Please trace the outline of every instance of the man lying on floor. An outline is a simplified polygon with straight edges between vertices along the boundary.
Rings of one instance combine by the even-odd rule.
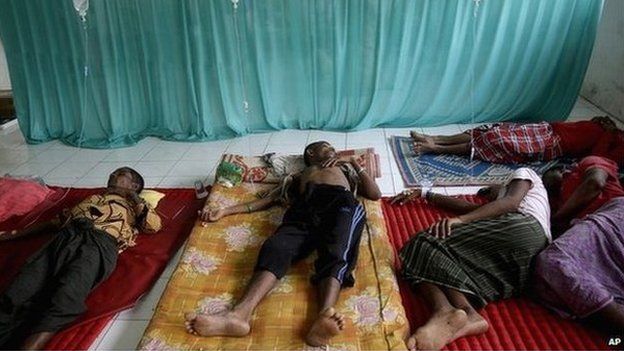
[[[22,336],[27,337],[21,347],[25,349],[42,349],[54,334],[76,319],[86,310],[85,301],[91,290],[110,275],[114,269],[119,253],[134,245],[138,232],[157,232],[161,227],[160,217],[138,195],[145,185],[142,176],[131,168],[123,167],[110,174],[107,187],[103,194],[91,196],[72,208],[64,210],[56,219],[21,230],[0,233],[0,241],[8,240],[43,232],[57,232],[55,236],[45,247],[29,258],[9,287],[0,296],[0,347]]]
[[[201,218],[207,221],[216,221],[226,215],[263,210],[279,200],[287,200],[289,206],[284,216],[282,223],[275,233],[264,242],[260,251],[255,269],[255,273],[244,294],[232,309],[215,315],[188,313],[186,317],[186,326],[189,332],[205,336],[246,336],[250,331],[250,321],[253,311],[267,293],[271,291],[293,263],[304,258],[316,250],[318,255],[315,265],[315,274],[311,281],[318,286],[318,316],[306,336],[306,342],[313,346],[327,345],[331,339],[343,329],[343,317],[333,309],[341,288],[353,286],[354,279],[351,273],[356,263],[361,234],[366,220],[363,206],[356,199],[356,192],[374,201],[380,198],[380,191],[373,178],[353,159],[349,162],[339,161],[333,147],[328,142],[316,142],[307,146],[304,152],[305,170],[279,187],[265,198],[244,204],[218,209],[204,208]]]
[[[488,322],[475,311],[490,302],[508,298],[519,294],[527,288],[530,278],[530,266],[533,259],[551,240],[549,217],[550,213],[547,193],[539,176],[529,168],[521,168],[513,172],[508,183],[503,186],[487,188],[487,192],[493,201],[483,205],[479,205],[456,198],[427,192],[423,194],[421,190],[411,190],[397,196],[393,201],[402,203],[422,194],[429,203],[457,213],[456,217],[446,218],[433,225],[425,232],[417,234],[405,244],[400,253],[402,264],[402,277],[422,296],[433,311],[430,319],[407,340],[409,350],[438,350],[457,338],[484,333],[488,328]]]
[[[548,161],[561,157],[577,158],[592,155],[602,156],[616,161],[620,166],[624,168],[624,131],[617,129],[615,123],[607,117],[596,117],[589,121],[523,124],[507,122],[481,126],[463,133],[449,136],[431,136],[414,132],[410,133],[414,141],[414,150],[419,154],[431,153],[436,154],[452,154],[469,156],[474,149],[474,158],[489,162],[509,164],[539,161]]]
[[[564,172],[557,168],[545,172],[543,179],[552,201],[554,215],[553,226],[563,228],[571,227],[538,256],[536,263],[535,278],[535,290],[541,302],[562,316],[582,319],[606,333],[624,333],[624,190],[617,177],[617,166],[613,161],[598,157],[589,157],[584,159],[569,172]]]

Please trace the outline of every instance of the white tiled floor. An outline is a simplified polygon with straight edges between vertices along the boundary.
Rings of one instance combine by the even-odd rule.
[[[15,175],[36,175],[42,177],[48,184],[81,187],[100,187],[105,185],[109,173],[118,167],[126,165],[135,168],[145,175],[147,187],[192,187],[194,180],[202,180],[207,184],[212,183],[218,159],[223,152],[259,155],[267,152],[300,153],[308,142],[320,140],[329,141],[338,148],[350,148],[373,147],[380,156],[382,175],[377,181],[384,195],[392,195],[404,189],[403,182],[386,140],[392,135],[409,135],[409,129],[416,129],[429,134],[455,134],[470,127],[469,125],[448,125],[434,128],[398,128],[375,129],[349,133],[290,130],[259,134],[226,140],[198,143],[185,143],[164,141],[154,138],[146,138],[134,147],[112,150],[94,150],[73,148],[56,141],[38,145],[27,145],[18,130],[0,135],[0,176],[9,173]],[[92,349],[105,350],[134,349],[143,333],[175,266],[180,258],[180,250],[150,292],[144,296],[135,308],[121,313],[110,323],[93,345]],[[600,109],[580,98],[570,116],[570,120],[586,119],[595,115],[606,115]],[[453,187],[436,189],[443,194],[476,193],[479,187]]]

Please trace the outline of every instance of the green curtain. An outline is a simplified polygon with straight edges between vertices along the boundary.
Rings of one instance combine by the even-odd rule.
[[[381,126],[428,126],[444,124],[512,120],[559,120],[565,118],[574,105],[590,58],[603,0],[239,0],[236,10],[230,0],[91,0],[84,24],[68,0],[0,0],[0,35],[6,51],[20,127],[28,141],[34,143],[57,139],[82,147],[104,148],[131,145],[149,134],[171,140],[199,141],[223,138],[258,131],[288,128],[338,130],[355,130]]]

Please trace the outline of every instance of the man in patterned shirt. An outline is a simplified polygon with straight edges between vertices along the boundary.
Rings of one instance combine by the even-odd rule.
[[[73,321],[86,310],[85,301],[91,290],[110,275],[115,268],[118,255],[127,248],[136,245],[135,240],[139,231],[152,233],[161,230],[161,219],[150,206],[138,196],[144,185],[143,177],[131,168],[123,167],[110,174],[108,185],[103,194],[91,196],[72,208],[63,210],[55,219],[23,229],[0,233],[0,242],[38,233],[54,231],[58,233],[46,246],[31,257],[11,284],[0,296],[0,346],[7,346],[21,336],[27,336],[21,347],[27,349],[42,349],[54,334]]]

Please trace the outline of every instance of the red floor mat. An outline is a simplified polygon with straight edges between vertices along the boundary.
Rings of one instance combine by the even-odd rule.
[[[490,304],[480,312],[490,323],[490,330],[482,335],[462,338],[448,345],[446,349],[452,350],[587,350],[608,349],[607,338],[575,322],[561,319],[527,298],[517,298]],[[409,238],[442,217],[445,212],[427,205],[419,201],[402,206],[391,205],[386,197],[383,201],[383,209],[390,240],[396,254]],[[409,286],[401,281],[400,290],[407,315],[413,330],[425,322],[429,313],[423,301],[410,290]],[[467,197],[471,200],[480,201],[474,197]]]
[[[87,300],[88,311],[77,322],[54,337],[45,349],[60,350],[87,350],[116,312],[132,307],[141,296],[152,287],[165,268],[167,263],[187,238],[194,224],[198,210],[203,204],[203,200],[197,200],[193,189],[157,189],[167,195],[159,203],[157,211],[163,219],[163,230],[156,234],[139,236],[136,246],[125,251],[119,258],[116,269],[110,277],[93,291]],[[49,239],[49,234],[30,238],[0,243],[0,290],[5,289],[26,259]],[[63,208],[72,206],[88,196],[102,191],[102,189],[70,189],[56,188],[59,190],[53,199],[46,204],[38,206],[34,213],[24,218],[14,218],[0,225],[0,229],[20,228],[35,220],[43,220],[49,218]]]

